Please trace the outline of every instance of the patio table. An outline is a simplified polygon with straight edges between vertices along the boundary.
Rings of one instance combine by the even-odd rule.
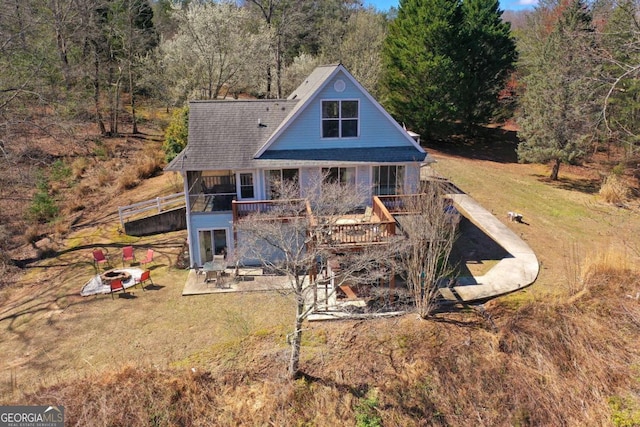
[[[215,259],[204,263],[203,268],[204,273],[205,271],[205,282],[208,282],[214,278],[219,279],[221,273],[225,270],[226,266],[226,261],[223,259]]]

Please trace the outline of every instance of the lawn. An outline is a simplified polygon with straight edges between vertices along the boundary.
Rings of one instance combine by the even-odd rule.
[[[186,297],[180,296],[188,271],[173,267],[186,239],[185,231],[141,238],[126,236],[120,232],[117,217],[117,201],[112,201],[91,219],[87,219],[59,242],[49,242],[55,249],[56,256],[30,264],[18,283],[0,291],[0,351],[4,362],[0,368],[0,396],[7,398],[13,391],[29,391],[40,385],[118,369],[124,366],[141,366],[189,368],[205,367],[219,357],[217,353],[250,336],[273,335],[277,352],[286,346],[285,336],[293,314],[289,298],[275,293],[222,294]],[[581,183],[590,181],[579,175],[565,174],[559,183],[550,183],[545,178],[548,171],[542,166],[472,159],[434,151],[433,156],[439,161],[434,167],[506,223],[534,249],[542,265],[540,276],[534,285],[511,296],[503,297],[515,301],[550,298],[568,288],[572,269],[567,265],[579,263],[587,253],[612,248],[637,256],[629,239],[640,234],[640,221],[636,210],[621,209],[602,203],[590,187]],[[157,252],[157,261],[152,270],[152,279],[157,286],[145,292],[139,289],[134,290],[133,298],[80,297],[79,292],[83,284],[95,274],[90,255],[92,247],[102,247],[117,259],[123,245],[133,245],[139,257],[149,248]],[[159,176],[146,181],[139,187],[122,196],[122,200],[135,201],[172,191],[174,178]],[[507,211],[517,211],[524,215],[525,224],[506,222]],[[482,270],[490,267],[490,263],[473,267]]]

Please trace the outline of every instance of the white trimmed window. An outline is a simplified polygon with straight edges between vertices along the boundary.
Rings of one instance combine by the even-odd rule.
[[[359,133],[359,100],[322,100],[322,138],[349,138],[358,137]]]
[[[275,169],[266,171],[268,199],[272,200],[281,198],[283,187],[288,187],[292,186],[297,187],[299,184],[299,173],[298,169]]]
[[[254,188],[254,184],[253,173],[249,172],[245,173],[238,173],[239,177],[238,181],[239,187],[240,199],[254,199],[255,195]]]

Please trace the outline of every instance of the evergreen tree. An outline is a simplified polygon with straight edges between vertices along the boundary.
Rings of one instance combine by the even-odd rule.
[[[390,113],[420,133],[427,133],[439,122],[454,118],[456,114],[455,96],[461,68],[455,60],[455,51],[459,46],[459,29],[462,23],[461,8],[458,0],[401,0],[397,18],[391,24],[383,48],[383,61],[385,73],[382,79],[384,90],[383,102]]]
[[[165,132],[165,139],[163,143],[163,149],[165,153],[166,162],[169,162],[175,158],[186,146],[188,141],[188,125],[189,109],[187,105],[185,107],[174,110],[171,120]]]
[[[595,57],[594,32],[590,11],[581,0],[573,0],[557,3],[552,0],[537,7],[530,21],[529,30],[524,37],[521,52],[521,65],[526,74],[524,81],[526,89],[521,99],[521,114],[518,120],[521,128],[519,135],[522,141],[517,149],[520,161],[544,163],[552,162],[551,180],[557,180],[561,163],[578,163],[586,156],[590,137],[594,128],[597,114],[594,80],[590,74],[595,72],[596,64]]]
[[[421,133],[429,132],[440,123],[457,120],[467,124],[484,122],[492,116],[498,102],[498,93],[504,86],[513,66],[516,57],[515,44],[511,36],[509,24],[503,22],[497,0],[401,0],[396,20],[391,23],[383,51],[386,72],[382,84],[386,93],[383,102],[392,114]]]
[[[517,53],[509,22],[503,22],[498,0],[464,0],[462,4],[464,23],[462,29],[462,38],[464,42],[464,49],[459,50],[462,69],[459,90],[459,119],[465,124],[474,124],[486,122],[493,117],[497,106],[499,92],[503,89],[510,74],[513,71]]]
[[[604,77],[610,84],[604,102],[604,116],[605,138],[623,147],[627,157],[633,156],[640,145],[640,82],[637,77],[640,72],[640,55],[638,51],[638,27],[637,16],[640,11],[637,2],[633,0],[624,0],[615,6],[605,26],[602,38],[602,44],[605,60],[604,71]]]

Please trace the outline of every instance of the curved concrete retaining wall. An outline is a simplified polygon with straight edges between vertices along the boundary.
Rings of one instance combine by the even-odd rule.
[[[498,244],[504,248],[511,256],[503,259],[483,276],[463,277],[458,278],[456,286],[440,289],[442,296],[447,300],[468,302],[485,299],[512,292],[532,284],[537,278],[539,271],[539,263],[532,249],[518,236],[492,214],[466,194],[451,194],[446,196],[451,198],[460,212],[481,229]]]

